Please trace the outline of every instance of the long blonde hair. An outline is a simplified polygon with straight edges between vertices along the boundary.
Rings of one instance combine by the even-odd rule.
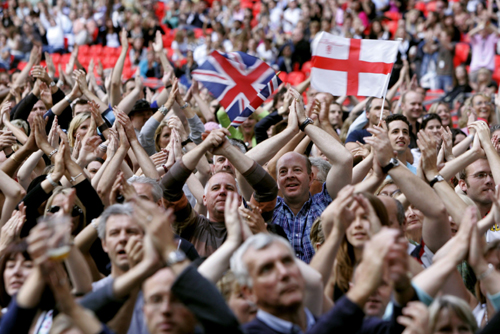
[[[91,115],[90,113],[78,113],[72,120],[69,126],[68,133],[68,140],[71,148],[72,147],[73,147],[75,142],[75,138],[76,132],[81,125],[83,123],[92,116]]]
[[[489,102],[491,102],[491,97],[483,93],[476,93],[469,98],[465,101],[463,106],[465,107],[469,107],[474,108],[473,105],[473,101],[475,97],[480,96],[484,97]],[[461,116],[459,120],[459,128],[463,128],[467,127],[468,120],[468,116],[466,112],[461,114]],[[490,107],[490,113],[488,121],[488,125],[490,125],[494,124],[495,116],[495,109]]]

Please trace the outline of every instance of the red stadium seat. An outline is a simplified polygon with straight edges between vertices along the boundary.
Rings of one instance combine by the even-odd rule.
[[[102,54],[104,47],[102,45],[98,44],[94,45],[93,44],[90,48],[90,52],[92,55],[93,56],[98,56]]]
[[[469,44],[465,43],[457,43],[455,47],[454,65],[455,67],[461,64],[466,62],[469,54],[470,48]]]
[[[296,71],[289,73],[287,78],[288,82],[289,83],[294,86],[298,85],[299,84],[304,81],[306,77],[304,73],[299,71]]]
[[[288,74],[285,72],[280,72],[279,76],[280,80],[284,83],[287,83],[288,81],[287,82]]]
[[[398,28],[398,21],[390,21],[386,23],[388,24],[387,25],[388,29],[392,36],[394,36]]]
[[[79,54],[81,54],[85,55],[90,53],[90,46],[88,45],[83,45],[79,46]]]
[[[400,18],[401,20],[401,14],[397,12],[391,12],[389,11],[384,13],[384,17],[385,17],[391,20],[395,21],[399,21]]]
[[[309,76],[311,71],[312,66],[312,62],[310,61],[305,62],[302,66],[302,69],[301,69],[303,73],[307,76]]]

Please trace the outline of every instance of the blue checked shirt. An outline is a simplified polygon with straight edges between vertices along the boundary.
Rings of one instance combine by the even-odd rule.
[[[322,192],[309,197],[309,200],[305,202],[301,209],[296,216],[288,206],[283,198],[278,196],[276,206],[274,210],[272,223],[279,225],[283,228],[287,235],[289,241],[294,249],[296,257],[308,263],[310,262],[315,252],[310,240],[310,234],[311,228],[314,222],[332,201],[332,200],[326,188],[326,184],[323,184],[323,188]]]

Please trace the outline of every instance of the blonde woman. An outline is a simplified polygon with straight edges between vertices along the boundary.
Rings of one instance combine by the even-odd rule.
[[[72,120],[69,126],[68,133],[68,139],[70,147],[74,147],[75,141],[78,134],[80,137],[80,139],[83,139],[90,127],[91,123],[91,113],[80,113],[75,116]]]

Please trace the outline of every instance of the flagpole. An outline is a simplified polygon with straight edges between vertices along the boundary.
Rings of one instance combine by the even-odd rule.
[[[380,118],[379,122],[379,126],[381,126],[382,122],[383,115],[384,111],[384,107],[386,98],[386,94],[388,89],[388,85],[390,78],[391,74],[390,72],[386,79],[384,86],[383,100],[381,108]]]

